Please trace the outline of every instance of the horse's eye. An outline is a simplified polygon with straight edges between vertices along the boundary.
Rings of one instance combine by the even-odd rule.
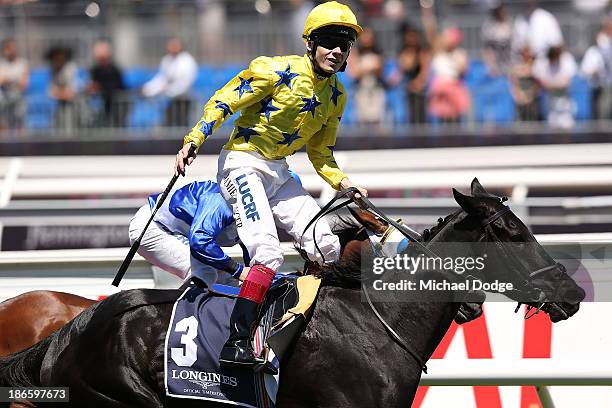
[[[520,243],[524,243],[525,242],[524,238],[520,235],[515,235],[511,236],[511,241]]]

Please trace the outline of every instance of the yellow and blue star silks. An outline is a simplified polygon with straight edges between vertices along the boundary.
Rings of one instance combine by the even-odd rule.
[[[204,108],[204,114],[197,124],[184,139],[184,143],[194,143],[199,147],[226,118],[236,112],[241,112],[231,136],[224,148],[229,150],[256,151],[268,159],[275,160],[287,157],[306,145],[308,156],[318,174],[333,187],[338,189],[340,181],[346,176],[338,167],[333,156],[337,130],[346,104],[346,91],[335,75],[325,79],[315,76],[310,59],[305,56],[260,57],[252,61],[248,69],[241,72],[213,95]]]

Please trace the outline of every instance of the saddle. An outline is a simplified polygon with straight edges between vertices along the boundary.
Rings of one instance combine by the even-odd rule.
[[[218,365],[219,354],[229,335],[229,321],[240,287],[216,284],[210,288],[198,281],[186,285],[174,306],[166,338],[165,357],[165,369],[166,395],[173,397],[208,400],[248,407],[260,407],[273,406],[278,388],[280,376],[267,374],[262,370],[256,371]],[[298,333],[303,329],[307,316],[315,301],[319,289],[320,279],[310,276],[284,276],[276,280],[268,292],[260,313],[259,324],[253,339],[254,351],[267,360],[267,366],[272,365],[278,373],[280,362]]]
[[[306,323],[307,316],[316,299],[320,285],[320,279],[310,275],[303,276],[287,275],[276,280],[272,285],[267,294],[258,318],[259,323],[257,332],[255,336],[255,344],[261,344],[264,352],[272,351],[276,359],[280,361],[288,349],[291,342]],[[214,294],[233,297],[238,297],[239,287],[216,284],[209,290]]]

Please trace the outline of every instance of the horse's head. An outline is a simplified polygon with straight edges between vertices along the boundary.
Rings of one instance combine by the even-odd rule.
[[[475,177],[471,185],[471,197],[453,189],[455,199],[464,212],[450,223],[455,233],[471,234],[470,242],[481,242],[486,248],[487,259],[483,279],[489,281],[497,280],[514,283],[514,289],[505,293],[510,298],[545,311],[553,322],[567,319],[578,311],[580,302],[585,298],[585,292],[566,272],[565,267],[554,260],[537,241],[531,232],[515,214],[504,204],[505,200],[487,192]]]

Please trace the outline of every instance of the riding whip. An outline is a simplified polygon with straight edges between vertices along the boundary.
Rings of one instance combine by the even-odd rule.
[[[128,253],[116,274],[111,285],[118,287],[140,245],[142,239],[148,227],[153,220],[157,212],[167,197],[170,191],[178,179],[179,176],[178,171],[172,178],[163,193],[159,197],[151,216],[142,231],[139,237],[133,243]],[[191,144],[188,154],[184,160],[185,164],[190,157],[194,157],[196,146],[195,144]]]

